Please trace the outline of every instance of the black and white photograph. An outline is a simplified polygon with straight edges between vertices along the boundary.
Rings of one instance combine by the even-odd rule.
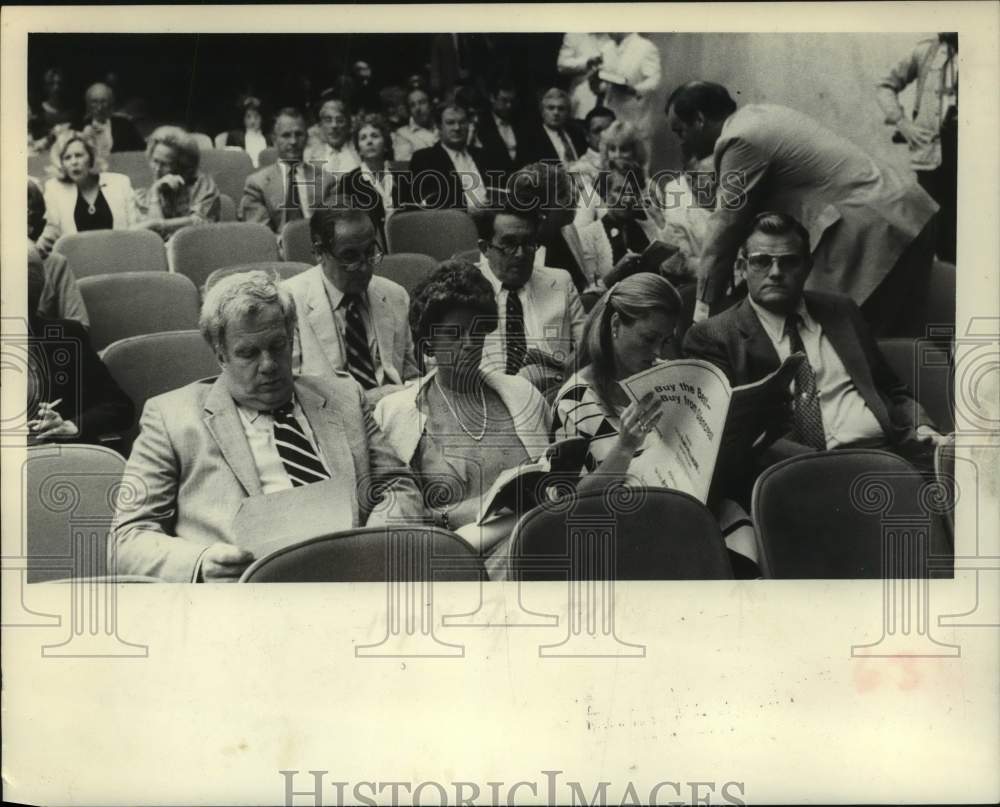
[[[1000,100],[997,95],[998,4],[852,3],[6,7],[3,12],[3,594],[4,799],[29,804],[509,804],[994,803],[999,798],[1000,406]]]

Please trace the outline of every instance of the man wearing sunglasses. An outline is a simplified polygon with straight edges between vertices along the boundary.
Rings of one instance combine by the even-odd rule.
[[[366,399],[373,405],[386,394],[401,389],[405,382],[418,376],[408,322],[409,298],[404,288],[391,280],[372,274],[383,256],[376,242],[375,230],[366,211],[343,207],[315,209],[310,221],[310,233],[319,264],[284,282],[296,302],[297,320],[293,364],[296,373],[328,377],[336,372],[351,374],[364,390]]]
[[[942,439],[927,414],[887,365],[856,304],[845,295],[803,291],[812,266],[808,231],[799,222],[783,213],[763,212],[753,219],[750,236],[740,249],[736,263],[746,273],[748,297],[734,307],[691,326],[684,340],[685,355],[710,361],[725,371],[733,386],[752,383],[770,373],[791,353],[803,352],[806,357],[793,382],[791,411],[775,421],[774,412],[761,414],[760,432],[769,429],[775,440],[768,450],[767,463],[800,453],[847,447],[883,448],[897,451],[915,462],[927,458],[934,444]]]

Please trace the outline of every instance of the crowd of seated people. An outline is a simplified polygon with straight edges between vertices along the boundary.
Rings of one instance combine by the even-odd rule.
[[[399,520],[457,529],[475,523],[484,494],[501,472],[538,457],[555,438],[584,437],[590,442],[577,487],[584,492],[624,481],[659,415],[659,400],[628,401],[618,382],[663,360],[693,356],[720,367],[733,385],[757,382],[792,352],[806,355],[788,392],[760,412],[755,435],[718,473],[707,505],[721,527],[737,576],[758,576],[748,498],[755,479],[768,465],[795,454],[859,446],[895,451],[923,470],[942,434],[880,355],[875,336],[915,335],[921,310],[900,306],[899,284],[925,288],[934,249],[935,203],[918,185],[800,112],[771,104],[738,106],[723,86],[697,80],[674,89],[660,119],[679,138],[687,163],[666,180],[652,176],[646,107],[603,104],[600,82],[585,84],[597,100],[574,119],[579,99],[558,87],[537,89],[537,116],[506,77],[484,82],[480,108],[469,108],[479,89],[436,94],[418,77],[405,87],[375,87],[371,65],[362,62],[307,109],[284,106],[269,120],[259,98],[242,99],[240,125],[219,135],[215,145],[246,150],[256,167],[246,178],[236,217],[268,226],[277,238],[291,222],[306,220],[314,266],[286,280],[265,270],[230,273],[202,291],[201,332],[218,361],[219,375],[147,400],[126,470],[144,483],[145,499],[121,504],[112,541],[118,571],[174,581],[233,580],[255,559],[231,528],[243,499],[332,479],[349,488],[354,526]],[[32,330],[42,327],[42,317],[75,320],[84,344],[88,321],[71,268],[53,247],[61,235],[101,229],[149,229],[167,239],[179,231],[221,218],[217,181],[200,167],[200,145],[183,127],[164,125],[137,146],[102,83],[87,90],[89,118],[73,127],[58,74],[52,74],[36,132],[50,153],[53,177],[28,188]],[[423,209],[465,210],[478,233],[477,247],[444,261],[411,291],[380,273],[393,218]],[[37,440],[93,440],[131,425],[133,408],[90,350],[83,357],[102,415],[74,421],[51,401],[35,400],[32,421]],[[127,176],[103,170],[111,154],[125,145],[145,150],[152,177],[149,187],[134,189]],[[474,548],[492,557],[491,575],[502,579],[511,522],[502,533],[462,532]],[[661,243],[670,259],[651,266],[642,257]],[[642,44],[619,37],[611,43],[642,51]],[[681,344],[679,321],[694,321]]]

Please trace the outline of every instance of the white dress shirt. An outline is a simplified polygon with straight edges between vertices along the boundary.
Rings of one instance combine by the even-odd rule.
[[[293,488],[293,486],[278,452],[274,437],[274,420],[272,415],[237,404],[237,409],[259,476],[263,495]],[[318,458],[329,475],[329,467],[314,437],[307,419],[297,400],[293,398],[293,414]]]
[[[568,74],[573,76],[569,91],[571,100],[572,117],[581,121],[598,102],[589,85],[586,63],[590,59],[601,55],[606,63],[612,59],[615,51],[615,43],[607,33],[565,33],[557,59],[557,69],[562,74]]]
[[[340,354],[343,360],[343,366],[335,369],[348,370],[346,361],[347,353],[346,345],[343,341],[346,333],[346,311],[342,305],[344,294],[330,280],[324,272],[323,280],[337,332],[342,341]],[[374,368],[377,385],[382,386],[385,382],[385,370],[381,363],[377,340],[371,314],[371,305],[367,290],[360,297],[362,304],[360,311],[366,333],[368,345]]]
[[[439,132],[437,128],[425,128],[416,124],[411,116],[408,123],[398,128],[393,134],[393,143],[394,159],[402,161],[410,160],[414,151],[434,146],[439,140]]]
[[[637,128],[644,139],[649,139],[652,134],[655,112],[651,103],[656,90],[659,86],[662,72],[659,50],[651,41],[637,33],[630,33],[613,49],[611,57],[605,59],[605,68],[624,77],[627,83],[635,91],[633,95],[610,84],[604,104],[615,113],[618,119],[632,123]]]
[[[262,151],[268,147],[265,136],[259,131],[251,131],[247,130],[244,134],[244,150],[250,158],[254,167],[258,167],[259,163],[259,156]]]
[[[480,207],[485,207],[488,201],[485,183],[475,162],[466,150],[459,152],[441,144],[448,155],[461,179],[467,206],[471,208]]]
[[[311,215],[311,208],[309,204],[310,194],[314,192],[311,183],[304,181],[303,174],[300,166],[295,173],[295,183],[298,189],[299,206],[303,213],[304,217],[308,219]],[[289,179],[290,163],[283,161],[279,161],[279,165],[282,173],[282,183],[286,200],[288,191]]]
[[[803,323],[799,330],[807,357],[815,373],[821,411],[828,449],[861,441],[886,437],[880,425],[851,379],[834,347],[823,333],[821,326],[809,313],[803,299],[797,311]],[[790,338],[784,333],[785,317],[771,312],[757,304],[752,298],[748,299],[782,362],[791,352]]]
[[[328,143],[323,143],[310,152],[306,156],[307,161],[322,161],[324,169],[333,175],[343,175],[359,167],[360,159],[352,143],[348,142],[343,143],[340,148],[335,148]]]

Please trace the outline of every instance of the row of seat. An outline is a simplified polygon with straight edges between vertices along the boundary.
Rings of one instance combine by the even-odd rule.
[[[929,482],[896,455],[874,450],[833,451],[790,458],[763,473],[754,488],[752,509],[761,568],[765,578],[792,579],[952,577],[952,537],[945,517],[953,504],[949,494],[939,499],[926,494],[928,484],[953,489],[954,446],[943,446],[939,480]],[[686,494],[663,489],[623,489],[621,502],[609,491],[578,495],[533,509],[520,518],[514,530],[509,553],[512,574],[527,580],[599,579],[639,580],[728,579],[733,574],[717,521],[703,504]],[[113,492],[122,480],[124,460],[105,447],[67,445],[30,447],[26,466],[27,520],[27,577],[29,582],[107,575],[106,544],[111,527]],[[242,577],[245,582],[291,581],[478,580],[485,576],[483,558],[455,534],[434,527],[414,526],[352,530],[314,538],[257,560]],[[77,497],[74,509],[50,506],[52,486],[73,478]],[[877,507],[878,501],[892,502],[893,518],[908,514],[912,523],[906,535],[884,528],[887,515]],[[869,479],[886,490],[881,499],[859,492],[859,481]],[[89,541],[77,545],[73,521],[86,515]],[[423,545],[422,551],[399,553],[387,551],[389,541]],[[407,557],[411,565],[390,566],[390,557]]]
[[[316,262],[307,220],[288,222],[278,239],[265,225],[230,221],[181,228],[164,246],[160,236],[148,230],[102,230],[62,235],[53,249],[67,258],[76,277],[132,271],[171,271],[187,275],[200,287],[210,272],[225,265],[280,260],[312,264]],[[417,253],[438,261],[476,248],[476,229],[468,215],[460,211],[411,211],[390,218],[387,235],[390,254]]]
[[[272,260],[208,267],[211,271],[193,278],[185,274],[165,272],[124,272],[83,277],[77,282],[90,318],[90,340],[94,349],[100,352],[116,341],[141,334],[193,329],[197,327],[200,308],[200,289],[208,277],[258,269],[277,274],[285,280],[311,268],[307,263]],[[393,280],[411,292],[421,279],[432,273],[437,265],[433,259],[421,254],[396,254],[385,257],[376,268],[376,273]]]

